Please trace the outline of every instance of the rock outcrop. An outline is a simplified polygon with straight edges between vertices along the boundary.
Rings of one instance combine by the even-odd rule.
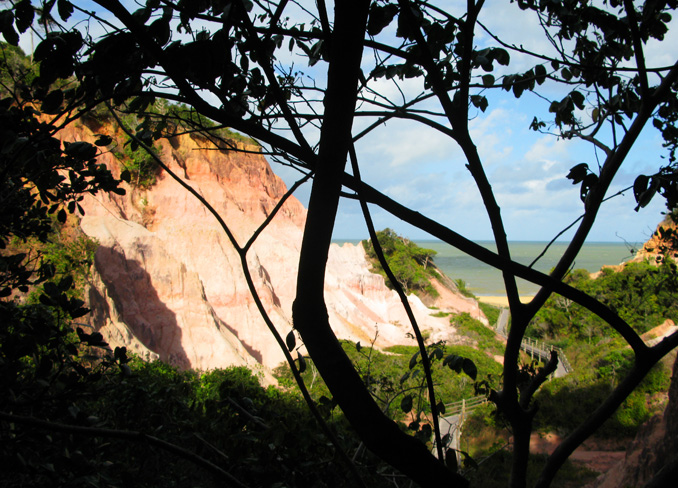
[[[99,241],[89,296],[91,326],[102,332],[112,346],[125,346],[144,357],[163,359],[184,368],[206,369],[234,365],[273,368],[285,358],[262,316],[248,286],[242,268],[243,259],[213,215],[193,196],[164,171],[148,190],[128,185],[126,195],[98,195],[81,202],[86,214],[81,219],[82,232]],[[170,169],[195,190],[218,212],[241,248],[268,217],[287,190],[256,147],[239,145],[239,151],[215,148],[208,141],[186,135],[158,142],[160,157]],[[329,258],[325,294],[332,325],[340,338],[383,346],[412,343],[407,318],[395,293],[387,288],[381,276],[371,273],[362,246],[332,246]],[[292,328],[291,313],[302,232],[306,212],[300,202],[291,196],[249,249],[245,259],[262,307],[283,338]],[[446,318],[438,318],[414,296],[410,300],[419,324],[433,340],[455,341],[455,332]],[[476,301],[454,296],[437,306],[447,311],[480,314]],[[81,124],[67,127],[62,135],[65,140],[94,140],[94,134]],[[99,158],[117,175],[125,164],[110,151]],[[116,137],[111,128],[101,127],[96,132]]]
[[[678,218],[673,215],[667,215],[663,221],[658,225],[656,230],[650,238],[636,254],[633,261],[641,261],[648,260],[653,263],[662,261],[665,257],[669,257],[675,261],[678,257],[678,224],[674,219]]]

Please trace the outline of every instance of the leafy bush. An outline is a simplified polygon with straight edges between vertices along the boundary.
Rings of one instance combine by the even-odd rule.
[[[490,304],[479,301],[478,304],[481,310],[485,316],[488,320],[489,324],[493,326],[497,323],[501,310],[500,308]]]
[[[606,268],[598,279],[592,279],[585,270],[576,270],[566,279],[567,283],[593,296],[609,307],[632,326],[640,334],[660,324],[666,319],[678,320],[678,272],[673,262],[667,260],[657,267],[646,262],[627,264],[619,273]],[[571,336],[577,339],[584,339],[595,343],[606,337],[616,337],[616,333],[604,324],[602,320],[582,307],[559,296],[552,296],[530,324],[528,335],[535,337],[545,337],[560,339],[565,336]]]
[[[543,385],[536,398],[540,408],[534,420],[539,430],[552,430],[566,435],[577,427],[579,422],[599,406],[631,366],[632,355],[630,350],[606,352],[597,360],[598,368],[592,374],[576,369],[570,375],[552,380]],[[614,438],[634,435],[640,425],[656,413],[651,406],[651,397],[657,393],[667,391],[670,380],[670,370],[664,363],[659,363],[653,368],[640,385],[626,400],[615,413],[599,430],[595,435]]]
[[[439,277],[438,271],[433,261],[436,251],[420,247],[411,241],[398,235],[389,228],[377,232],[377,238],[382,249],[387,263],[395,277],[406,293],[424,293],[434,297],[438,294],[431,284],[430,279]],[[362,243],[375,271],[385,277],[387,286],[394,288],[379,262],[371,240],[366,240]]]
[[[495,355],[503,355],[505,349],[503,343],[497,339],[494,330],[489,328],[479,321],[471,317],[466,311],[462,313],[453,315],[450,320],[451,325],[455,327],[459,333],[477,342],[478,349],[487,353]]]
[[[463,279],[459,278],[453,281],[456,285],[459,292],[464,296],[472,298],[476,298],[474,294],[467,288],[467,284]]]
[[[140,188],[146,189],[152,186],[156,183],[160,169],[153,157],[146,152],[142,147],[128,143],[123,146],[122,152],[118,151],[113,153],[122,163],[129,176],[125,178],[121,177],[130,181],[134,185]],[[154,151],[159,150],[155,146]]]
[[[409,395],[413,398],[415,411],[427,412],[431,410],[425,392],[424,376],[420,368],[419,349],[415,346],[391,346],[383,352],[346,341],[342,343],[345,350],[376,400],[394,419],[405,419],[404,413],[400,407],[404,398]],[[490,387],[497,388],[501,372],[501,365],[482,352],[468,346],[434,344],[429,347],[429,356],[433,358],[432,365],[433,378],[438,402],[451,403],[476,395],[475,388],[475,380],[460,371],[455,371],[452,366],[445,362],[444,358],[455,357],[466,359],[472,363],[479,379],[487,380]],[[328,404],[330,395],[324,383],[315,370],[312,360],[306,359],[308,366],[302,376],[314,399],[321,404]],[[280,383],[290,388],[295,389],[288,366],[283,364],[274,371]]]

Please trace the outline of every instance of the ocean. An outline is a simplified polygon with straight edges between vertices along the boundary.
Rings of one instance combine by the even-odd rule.
[[[419,246],[437,251],[434,262],[446,275],[455,280],[460,279],[464,281],[468,289],[477,296],[504,296],[505,292],[500,272],[438,240],[416,241]],[[603,265],[617,265],[634,257],[630,247],[625,243],[595,242],[585,244],[574,264],[574,269],[584,269],[592,273],[600,270]],[[513,259],[527,266],[542,252],[547,242],[510,242],[511,255]],[[567,246],[566,242],[557,242],[552,244],[548,251],[535,265],[535,269],[548,273],[555,265]],[[538,286],[520,279],[518,283],[520,295],[533,296],[538,290]],[[491,250],[497,250],[492,241],[480,241],[477,243]],[[345,242],[358,243],[358,240],[334,240],[339,244]]]

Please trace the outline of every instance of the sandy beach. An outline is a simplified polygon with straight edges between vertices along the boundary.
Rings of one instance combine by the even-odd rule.
[[[508,300],[506,296],[476,296],[477,300],[481,302],[500,307],[508,308]],[[526,303],[530,301],[534,296],[520,296],[521,302]]]

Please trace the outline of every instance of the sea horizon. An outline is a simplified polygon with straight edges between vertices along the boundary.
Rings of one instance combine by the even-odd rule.
[[[433,260],[440,270],[455,281],[461,279],[466,285],[467,289],[477,296],[505,296],[505,292],[501,272],[465,254],[440,240],[432,239],[413,240],[417,245],[437,251]],[[618,265],[632,258],[639,247],[628,243],[596,241],[585,243],[574,264],[573,269],[584,269],[590,273],[598,272],[603,266]],[[545,241],[510,241],[509,246],[512,257],[515,261],[528,265],[541,253],[549,242]],[[550,246],[547,252],[534,264],[534,268],[543,272],[549,272],[555,265],[570,241],[555,241]],[[540,289],[537,285],[518,278],[518,286],[521,296],[533,296]],[[333,239],[334,243],[340,244],[345,243],[357,244],[364,239]],[[492,250],[496,250],[493,241],[474,241],[475,243]]]

